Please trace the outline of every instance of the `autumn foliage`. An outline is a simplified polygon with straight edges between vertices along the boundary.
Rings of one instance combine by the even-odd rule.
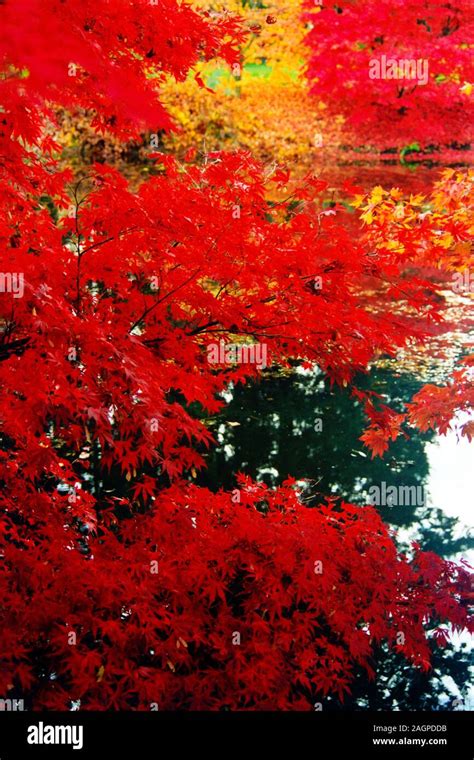
[[[425,146],[432,144],[469,143],[472,139],[472,89],[474,77],[472,54],[473,26],[472,3],[468,0],[453,4],[442,1],[402,0],[346,0],[321,8],[306,0],[307,18],[312,25],[306,41],[312,51],[308,65],[308,73],[314,93],[323,99],[333,114],[343,114],[358,137],[359,144],[366,142],[381,147],[403,147],[413,143]],[[372,60],[381,61],[386,61],[378,76],[370,77]],[[401,61],[419,62],[416,75]]]
[[[429,669],[431,640],[445,642],[449,630],[472,627],[466,603],[470,580],[468,570],[414,546],[409,556],[398,555],[392,536],[373,507],[357,508],[334,498],[308,509],[291,477],[276,491],[238,474],[234,491],[213,493],[191,483],[213,441],[202,416],[222,408],[221,390],[259,374],[254,365],[212,366],[206,350],[211,342],[266,343],[273,366],[320,366],[331,380],[347,386],[379,356],[392,356],[448,329],[437,282],[426,274],[436,259],[445,276],[456,268],[445,245],[445,264],[437,259],[440,226],[452,246],[465,244],[470,228],[464,205],[473,177],[459,176],[447,207],[432,199],[435,216],[420,217],[422,203],[376,187],[369,195],[348,180],[341,190],[348,203],[323,204],[327,183],[310,172],[283,201],[270,200],[289,183],[287,170],[262,165],[247,152],[210,153],[197,164],[192,154],[181,161],[150,149],[151,177],[134,189],[114,167],[96,164],[79,175],[63,165],[53,134],[58,107],[94,112],[94,128],[121,140],[167,129],[171,122],[158,94],[166,76],[182,80],[193,65],[218,56],[232,66],[239,58],[247,27],[229,13],[200,12],[175,2],[7,0],[0,7],[1,88],[3,108],[0,138],[0,238],[3,272],[23,276],[23,291],[0,293],[1,477],[1,694],[23,696],[33,709],[67,709],[78,700],[82,709],[246,709],[310,709],[329,694],[342,701],[358,668],[372,675],[377,649],[384,642],[417,667]],[[354,396],[365,405],[370,424],[364,438],[374,453],[382,453],[409,417],[395,414],[380,398],[354,388]],[[423,390],[406,414],[421,427],[431,424],[417,412],[431,391]],[[445,397],[440,414],[453,415],[453,406]],[[396,206],[404,206],[405,219],[396,221]]]

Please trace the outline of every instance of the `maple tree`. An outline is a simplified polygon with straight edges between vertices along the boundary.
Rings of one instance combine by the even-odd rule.
[[[471,2],[446,3],[442,0],[412,0],[408,3],[403,0],[342,0],[336,4],[316,7],[312,0],[306,0],[305,5],[311,28],[306,41],[313,50],[308,63],[308,73],[314,93],[326,103],[330,113],[344,115],[358,144],[368,143],[380,148],[396,146],[402,148],[414,143],[421,147],[434,144],[469,143],[472,139],[472,88],[474,80],[472,57],[473,23]],[[424,64],[422,76],[412,76],[413,70],[400,63],[406,61]],[[374,70],[370,76],[371,62],[375,60],[385,64],[378,73]]]
[[[444,643],[449,629],[473,628],[467,609],[469,570],[414,546],[409,556],[400,555],[376,511],[332,500],[308,510],[293,479],[274,491],[241,475],[233,491],[214,493],[190,483],[213,439],[199,412],[216,413],[223,406],[222,390],[259,374],[255,364],[211,366],[206,351],[212,342],[265,343],[273,365],[319,366],[333,382],[348,384],[375,359],[433,334],[444,313],[435,285],[420,274],[405,274],[423,263],[419,245],[381,244],[353,234],[353,214],[343,206],[322,207],[326,182],[309,174],[286,200],[270,202],[271,190],[287,186],[287,172],[264,167],[246,152],[208,154],[202,166],[152,152],[153,174],[136,189],[113,167],[96,164],[80,176],[63,167],[51,127],[57,108],[79,107],[95,113],[94,128],[124,140],[171,124],[159,94],[166,74],[183,80],[190,66],[219,55],[232,66],[239,58],[244,32],[241,22],[228,14],[202,13],[174,2],[7,0],[1,6],[2,129],[0,135],[0,242],[2,249],[0,376],[2,387],[0,469],[1,489],[1,645],[4,661],[0,677],[1,693],[26,696],[33,708],[66,709],[77,700],[84,709],[217,708],[308,708],[330,693],[342,700],[357,666],[370,671],[374,649],[384,640],[416,666],[429,669],[430,637]],[[400,430],[401,419],[356,387],[372,422],[371,445],[377,451]],[[363,205],[361,189],[346,183],[344,191]],[[384,193],[376,188],[366,202],[378,207]],[[455,198],[446,218],[460,213]],[[421,240],[415,223],[406,236]]]
[[[471,275],[473,262],[472,253],[474,178],[473,170],[457,171],[451,169],[445,171],[429,196],[420,194],[406,198],[397,188],[387,192],[381,187],[376,187],[369,194],[356,196],[352,201],[354,206],[362,210],[361,219],[365,222],[367,244],[380,252],[390,249],[396,250],[403,256],[409,254],[412,261],[417,261],[419,270],[431,271],[441,290],[464,297],[468,303],[472,298]],[[378,413],[373,414],[373,406],[370,400],[367,409],[371,425],[361,438],[381,454],[388,448],[388,440],[398,437],[402,423],[407,419],[421,430],[438,429],[442,434],[454,428],[471,441],[472,435],[472,421],[464,419],[458,424],[457,417],[460,412],[469,413],[473,408],[472,383],[472,355],[462,357],[446,386],[427,385],[418,392],[404,414],[393,414],[380,418]],[[469,336],[472,329],[472,315],[470,309],[457,309],[456,320],[450,319],[451,336],[437,348],[442,351],[452,344],[455,332],[461,333],[458,339],[460,352],[471,351]]]

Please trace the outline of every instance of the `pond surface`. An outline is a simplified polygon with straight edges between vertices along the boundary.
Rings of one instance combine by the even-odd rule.
[[[474,445],[465,438],[461,438],[453,431],[444,436],[436,436],[434,440],[426,445],[426,450],[429,466],[429,475],[427,484],[432,504],[438,506],[445,514],[458,519],[471,530],[474,528],[474,503],[472,487],[472,477],[474,473]],[[466,422],[469,418],[467,417],[461,421]]]

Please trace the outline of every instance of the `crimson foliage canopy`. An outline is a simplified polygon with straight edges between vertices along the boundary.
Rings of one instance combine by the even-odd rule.
[[[309,175],[290,199],[269,205],[266,194],[286,185],[285,172],[269,172],[245,153],[209,155],[204,165],[181,164],[156,153],[154,175],[133,190],[117,170],[98,164],[79,177],[61,161],[53,133],[57,106],[93,113],[94,126],[124,139],[171,125],[158,96],[163,76],[182,78],[199,59],[219,56],[232,65],[244,36],[236,18],[198,13],[173,1],[7,0],[1,4],[0,238],[4,292],[0,293],[1,483],[1,694],[26,697],[33,708],[68,709],[78,699],[83,709],[209,708],[304,709],[331,694],[343,699],[357,668],[371,673],[373,651],[384,641],[418,667],[429,669],[430,638],[445,641],[448,623],[459,629],[471,626],[464,601],[469,585],[468,570],[415,547],[409,557],[398,554],[391,536],[372,507],[362,509],[333,500],[308,510],[292,478],[276,491],[238,475],[234,492],[214,494],[191,483],[212,438],[197,409],[212,415],[222,406],[221,390],[256,374],[255,365],[216,367],[207,361],[207,345],[218,340],[265,342],[273,364],[319,365],[334,382],[347,384],[379,354],[393,355],[415,337],[432,334],[441,315],[431,283],[403,273],[420,256],[415,247],[374,249],[364,237],[355,238],[345,209],[323,210],[320,199],[326,183]],[[375,449],[398,432],[399,421],[392,411],[354,389],[367,406]]]

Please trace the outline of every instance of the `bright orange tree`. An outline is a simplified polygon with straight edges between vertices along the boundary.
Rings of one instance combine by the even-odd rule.
[[[333,381],[347,384],[378,355],[390,354],[432,333],[443,315],[434,284],[406,270],[415,270],[421,255],[416,245],[373,247],[354,237],[343,208],[322,209],[319,197],[326,184],[310,175],[288,200],[268,203],[269,186],[283,187],[289,178],[283,171],[268,173],[246,153],[208,155],[204,166],[185,165],[156,153],[153,176],[134,191],[117,171],[98,164],[80,178],[58,168],[58,152],[49,127],[57,106],[93,109],[96,127],[122,138],[165,128],[169,120],[155,89],[167,73],[182,79],[190,66],[206,57],[221,55],[232,66],[243,42],[240,23],[227,15],[201,14],[168,0],[159,3],[95,0],[7,0],[1,6],[2,129],[0,135],[0,243],[2,247],[0,375],[2,386],[0,462],[1,495],[1,694],[24,697],[31,708],[66,709],[75,701],[84,709],[210,708],[219,709],[309,708],[330,696],[342,700],[358,667],[371,672],[371,657],[383,641],[420,668],[429,669],[431,639],[445,641],[449,624],[458,630],[473,627],[466,607],[470,576],[465,568],[414,547],[409,556],[400,555],[376,511],[332,501],[308,510],[291,478],[276,491],[240,476],[233,492],[214,494],[191,483],[211,438],[199,411],[218,412],[227,384],[256,376],[266,363],[238,363],[239,352],[259,349],[272,363],[318,364]],[[399,420],[366,396],[367,413],[387,438],[396,432]],[[210,362],[211,351],[230,349],[235,361]],[[415,225],[406,234],[418,237]]]
[[[169,79],[163,90],[163,98],[178,128],[162,138],[164,147],[182,156],[191,148],[196,149],[198,161],[206,151],[245,149],[264,162],[286,164],[301,176],[310,168],[325,166],[334,156],[335,146],[339,138],[342,118],[326,120],[324,103],[316,102],[308,91],[304,70],[309,51],[303,43],[308,30],[303,18],[301,0],[262,2],[249,2],[234,0],[230,2],[194,3],[217,13],[236,13],[243,17],[247,38],[240,47],[240,62],[228,67],[211,60],[200,65],[198,79],[192,73],[180,85]],[[199,86],[204,81],[208,87]]]

